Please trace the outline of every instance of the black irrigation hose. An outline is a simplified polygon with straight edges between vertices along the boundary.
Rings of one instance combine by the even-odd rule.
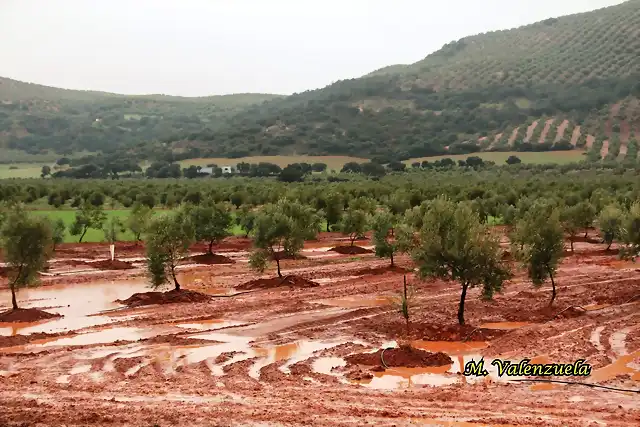
[[[392,349],[390,348],[383,348],[380,355],[381,361],[381,362],[384,368],[387,369],[389,368],[386,364],[383,357],[384,352],[388,349]]]
[[[615,391],[625,392],[640,393],[640,390],[624,389],[606,386],[597,384],[578,382],[565,381],[557,380],[547,380],[525,379],[515,379],[509,381],[518,382],[528,382],[551,383],[556,383],[572,385],[580,385],[589,387],[594,388],[600,388]]]

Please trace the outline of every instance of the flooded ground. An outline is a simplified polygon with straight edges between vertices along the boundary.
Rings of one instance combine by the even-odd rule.
[[[44,322],[0,324],[0,425],[255,425],[340,425],[533,426],[640,425],[640,398],[630,390],[640,390],[640,300],[640,277],[633,266],[615,262],[615,255],[590,257],[588,245],[575,245],[579,255],[565,258],[558,273],[558,298],[553,309],[548,309],[549,288],[534,289],[519,273],[492,302],[481,301],[477,289],[468,295],[465,328],[455,325],[459,286],[453,283],[417,281],[410,273],[406,277],[415,290],[408,329],[397,304],[403,273],[383,269],[389,263],[371,254],[341,255],[327,249],[346,243],[337,233],[322,233],[318,241],[308,243],[301,260],[283,260],[283,274],[297,274],[320,285],[312,288],[280,287],[237,294],[235,287],[258,277],[245,264],[250,242],[236,237],[222,244],[217,250],[237,262],[231,264],[182,266],[179,278],[185,288],[215,296],[210,302],[127,307],[115,302],[148,290],[141,265],[141,246],[130,245],[115,251],[134,264],[133,270],[91,271],[64,261],[102,259],[108,251],[93,243],[83,253],[72,245],[62,246],[53,275],[42,277],[42,287],[19,291],[20,306],[39,308],[65,316]],[[517,364],[525,360],[530,364],[571,363],[583,358],[593,369],[587,377],[545,377],[606,386],[609,390],[551,383],[516,382],[530,378],[522,375],[500,376],[495,359]],[[383,356],[378,366],[348,364],[348,356],[408,345],[416,349],[449,355],[450,363],[438,366],[386,366]],[[466,365],[483,361],[486,375],[463,376]],[[0,282],[0,303],[6,308],[11,299],[4,282]],[[397,264],[412,269],[409,259],[400,257]],[[357,244],[370,248],[368,240]]]

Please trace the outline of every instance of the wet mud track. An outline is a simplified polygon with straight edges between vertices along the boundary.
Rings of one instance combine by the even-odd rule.
[[[640,299],[640,276],[635,266],[616,263],[614,255],[588,255],[593,245],[575,245],[582,254],[565,258],[558,274],[559,294],[554,308],[548,309],[549,288],[535,289],[519,273],[492,302],[481,301],[476,290],[467,297],[467,326],[460,328],[455,324],[459,286],[441,282],[418,282],[410,272],[406,276],[415,289],[409,333],[396,305],[403,274],[401,270],[383,271],[388,262],[367,254],[354,256],[331,253],[328,249],[344,243],[336,233],[323,233],[319,240],[305,245],[305,259],[283,261],[283,274],[293,274],[318,283],[318,287],[258,289],[232,297],[214,298],[210,302],[128,308],[114,301],[148,290],[139,258],[142,249],[133,246],[126,251],[134,270],[101,272],[96,276],[80,271],[84,266],[64,265],[68,276],[44,276],[43,287],[21,291],[18,301],[26,307],[44,308],[65,317],[37,323],[0,324],[0,425],[274,425],[348,425],[523,426],[640,425],[640,398],[638,394],[567,385],[514,382],[499,376],[491,365],[487,377],[460,376],[466,362],[499,358],[517,361],[527,358],[534,363],[570,363],[582,358],[592,365],[592,375],[579,381],[626,389],[640,389]],[[219,251],[236,262],[231,264],[186,266],[180,270],[184,288],[213,295],[233,295],[236,286],[261,277],[248,270],[246,241],[233,241]],[[366,356],[367,364],[348,363],[361,355],[407,344],[431,353],[444,352],[450,362],[440,357],[436,366],[385,366],[384,356],[377,365]],[[0,287],[0,306],[9,302],[6,291]],[[409,259],[399,258],[399,266],[412,269]],[[100,253],[104,249],[95,244],[88,253]]]

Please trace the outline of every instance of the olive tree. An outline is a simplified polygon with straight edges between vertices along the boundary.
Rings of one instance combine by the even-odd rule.
[[[364,236],[366,230],[368,225],[368,216],[366,211],[350,207],[349,207],[342,217],[340,223],[338,224],[338,228],[341,232],[349,237],[351,246],[354,246],[355,240]]]
[[[623,219],[623,210],[616,204],[609,204],[603,208],[597,218],[598,228],[603,239],[603,242],[607,244],[606,250],[609,250],[614,240],[619,238]]]
[[[489,226],[483,225],[468,204],[458,204],[442,196],[431,203],[424,217],[418,245],[413,254],[414,261],[418,264],[420,277],[424,278],[428,277],[459,282],[462,287],[458,309],[458,321],[461,326],[465,324],[464,313],[466,296],[469,288],[482,287],[482,296],[490,300],[496,292],[502,291],[503,284],[511,275],[509,269],[501,262],[501,252],[498,238],[490,232]]]
[[[142,235],[145,231],[152,217],[153,213],[152,209],[148,206],[140,203],[135,203],[127,219],[126,223],[127,227],[133,234],[136,241],[140,241]]]
[[[5,261],[8,265],[9,287],[11,291],[13,310],[18,309],[16,293],[20,288],[36,284],[38,280],[38,274],[45,266],[51,254],[52,238],[50,223],[44,218],[33,217],[29,215],[21,208],[17,208],[6,216],[1,232],[4,257]]]
[[[567,234],[569,238],[571,251],[574,252],[574,241],[577,235],[582,223],[579,212],[580,208],[577,204],[573,206],[565,207],[561,210],[560,215],[561,223],[565,233]]]
[[[256,212],[254,212],[252,206],[248,205],[243,205],[236,212],[235,223],[243,229],[245,233],[245,237],[248,237],[253,230],[255,225],[256,216]]]
[[[101,229],[106,218],[106,216],[102,206],[97,206],[85,201],[80,210],[76,211],[75,215],[75,219],[70,229],[70,233],[73,235],[80,235],[79,242],[80,244],[89,228],[97,229]]]
[[[207,253],[212,254],[212,247],[231,234],[229,230],[233,221],[230,208],[225,204],[219,203],[217,204],[203,204],[194,206],[188,205],[184,207],[184,213],[192,223],[194,228],[196,241],[205,241],[208,245]]]
[[[625,246],[621,251],[621,256],[624,258],[630,258],[635,259],[640,251],[640,200],[632,204],[628,212],[623,219],[621,229],[621,238],[625,245]]]
[[[585,240],[588,236],[588,232],[593,223],[596,217],[596,208],[587,200],[580,202],[575,206],[574,214],[578,223],[581,228],[584,228],[585,233],[584,236]]]
[[[397,253],[404,253],[409,251],[412,247],[413,235],[413,229],[409,226],[405,224],[399,224],[394,241],[390,239],[390,233],[395,225],[395,216],[391,213],[387,211],[376,213],[369,221],[373,230],[373,242],[375,246],[375,253],[377,257],[384,258],[390,258],[390,266],[394,268],[394,255]]]
[[[55,250],[56,245],[63,243],[64,241],[66,226],[63,219],[59,218],[54,222],[51,223],[52,239],[52,250],[56,251]]]
[[[145,233],[145,241],[148,273],[153,287],[156,288],[168,283],[172,280],[176,290],[181,290],[176,274],[176,269],[182,258],[188,254],[188,249],[195,239],[195,233],[193,225],[185,216],[179,213],[163,214],[156,218],[152,219]]]
[[[295,202],[291,202],[285,199],[281,199],[277,203],[265,205],[257,214],[253,233],[255,249],[250,256],[250,267],[262,273],[266,268],[268,260],[272,259],[276,261],[278,277],[282,277],[280,262],[284,256],[296,257],[303,247],[305,239],[316,234],[319,220],[317,213],[307,206]]]
[[[520,233],[512,243],[514,252],[517,258],[526,266],[528,275],[534,286],[539,287],[549,278],[552,285],[552,294],[549,306],[552,305],[556,297],[556,284],[554,278],[558,265],[564,249],[563,238],[563,230],[558,211],[554,209],[549,215],[544,215],[540,209],[534,209],[524,218],[518,221],[517,226]]]

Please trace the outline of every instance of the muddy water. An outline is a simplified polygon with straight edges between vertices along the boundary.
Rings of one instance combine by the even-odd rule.
[[[372,307],[391,305],[394,301],[393,297],[380,295],[381,296],[373,296],[369,297],[359,296],[353,296],[317,301],[318,303],[329,306],[336,307],[349,308]]]
[[[488,343],[478,341],[460,342],[438,341],[428,341],[418,340],[411,343],[413,347],[425,350],[431,352],[443,352],[452,355],[458,355],[476,353],[480,350],[488,347]]]
[[[479,326],[480,328],[487,329],[493,329],[506,330],[517,329],[532,324],[528,322],[493,322],[491,323],[486,323]]]
[[[18,305],[24,308],[35,308],[44,309],[49,312],[63,315],[65,317],[45,322],[25,323],[0,323],[0,335],[8,336],[15,335],[25,335],[42,332],[50,333],[74,330],[110,323],[112,319],[106,315],[90,316],[104,311],[123,307],[113,301],[126,298],[137,292],[144,292],[149,290],[148,286],[141,282],[122,282],[112,283],[102,283],[76,284],[68,286],[60,285],[21,289],[18,294]],[[0,300],[10,300],[10,294],[8,290],[2,290],[0,294]]]

